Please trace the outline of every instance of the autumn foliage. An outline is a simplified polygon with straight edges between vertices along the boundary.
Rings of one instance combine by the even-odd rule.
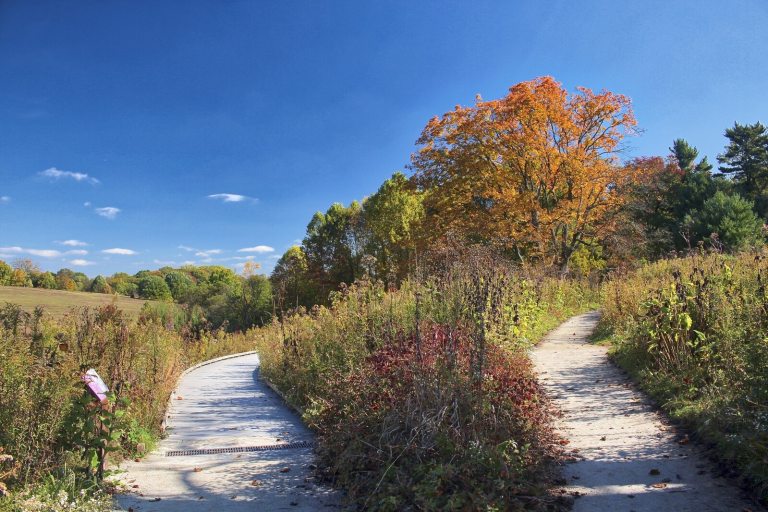
[[[629,168],[619,165],[617,158],[624,137],[633,133],[636,122],[627,97],[607,91],[596,93],[583,87],[571,95],[550,76],[516,84],[503,99],[488,101],[478,100],[472,107],[459,107],[428,122],[418,142],[420,149],[412,158],[413,179],[425,193],[425,204],[431,226],[424,232],[436,235],[452,232],[513,251],[521,260],[538,259],[556,264],[565,270],[573,252],[611,230],[624,197],[617,192],[631,177]]]
[[[486,378],[481,382],[474,381],[472,360],[477,349],[468,333],[449,325],[431,325],[424,329],[419,339],[412,335],[386,345],[366,359],[359,368],[336,383],[322,415],[316,419],[321,439],[321,454],[324,460],[332,461],[331,473],[367,510],[516,510],[535,503],[545,510],[541,483],[548,481],[543,475],[553,445],[545,398],[534,374],[530,360],[521,352],[511,353],[495,345],[486,348]]]

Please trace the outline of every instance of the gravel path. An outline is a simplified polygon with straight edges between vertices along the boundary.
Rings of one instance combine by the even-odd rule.
[[[211,511],[222,512],[287,510],[298,511],[335,510],[339,501],[337,493],[315,483],[309,467],[313,461],[313,449],[306,447],[259,451],[196,455],[166,456],[169,451],[251,447],[313,441],[312,434],[278,396],[257,379],[259,360],[255,353],[221,360],[195,369],[183,376],[171,401],[167,426],[169,434],[154,452],[140,462],[129,462],[120,468],[128,471],[116,476],[130,489],[129,493],[117,496],[117,502],[121,509],[136,512],[196,512]]]
[[[566,447],[577,459],[564,467],[565,491],[578,496],[574,504],[574,512],[620,511],[653,512],[662,511],[687,512],[757,511],[756,507],[744,498],[741,492],[728,481],[712,476],[717,470],[692,443],[687,444],[653,407],[644,396],[633,388],[623,373],[608,361],[605,348],[588,344],[587,340],[599,318],[599,313],[593,312],[571,318],[551,333],[533,351],[533,359],[545,388],[563,413],[557,429],[570,441]]]

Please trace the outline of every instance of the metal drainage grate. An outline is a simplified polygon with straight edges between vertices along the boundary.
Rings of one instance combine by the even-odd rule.
[[[306,441],[297,441],[297,442],[278,444],[241,447],[213,448],[205,449],[175,450],[166,452],[166,457],[179,456],[188,456],[232,453],[253,452],[279,450],[301,448],[311,448],[314,443]]]

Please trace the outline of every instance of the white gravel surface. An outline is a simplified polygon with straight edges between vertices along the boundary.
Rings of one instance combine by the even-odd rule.
[[[576,496],[573,512],[621,511],[652,512],[731,512],[759,511],[731,482],[714,476],[716,469],[693,443],[685,443],[684,437],[668,424],[644,396],[633,387],[621,371],[610,363],[606,356],[606,348],[589,344],[587,340],[599,318],[599,313],[593,312],[571,318],[551,333],[533,351],[532,356],[541,380],[547,391],[564,415],[558,422],[558,430],[570,441],[566,448],[576,460],[564,466],[565,491]]]
[[[183,376],[171,400],[167,421],[168,437],[162,441],[154,452],[141,461],[124,463],[120,469],[128,470],[115,476],[127,486],[129,492],[115,497],[120,510],[138,512],[199,512],[207,511],[226,512],[288,510],[299,511],[336,510],[340,501],[339,494],[316,482],[310,468],[314,458],[312,448],[293,448],[277,450],[207,455],[165,456],[168,451],[180,450],[261,446],[313,440],[313,435],[279,397],[258,379],[259,358],[255,353],[221,360],[195,369]]]

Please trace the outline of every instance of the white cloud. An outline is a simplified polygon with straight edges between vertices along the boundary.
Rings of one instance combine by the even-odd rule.
[[[80,256],[89,254],[87,250],[78,249],[76,250],[69,250],[64,253],[64,254],[69,255],[80,255]]]
[[[93,204],[89,201],[87,201],[83,203],[83,206],[85,207],[89,207]]]
[[[88,244],[84,242],[74,239],[69,239],[71,240],[67,240],[56,242],[62,245],[73,247],[78,247],[87,246]]]
[[[121,209],[114,207],[103,207],[101,208],[96,208],[95,210],[97,214],[106,218],[112,220],[116,218],[117,214],[121,212]]]
[[[79,182],[87,182],[93,184],[98,184],[99,180],[84,173],[65,171],[53,167],[40,172],[39,175],[56,180],[64,178],[67,179],[72,179]]]
[[[69,261],[69,263],[75,266],[88,266],[93,265],[96,263],[95,262],[83,259],[74,259]]]
[[[56,250],[44,249],[27,249],[26,252],[32,255],[45,258],[51,258],[58,257],[62,255],[60,251]]]
[[[211,249],[209,250],[199,250],[199,251],[195,253],[195,256],[206,258],[210,258],[210,256],[219,254],[223,253],[221,249]]]
[[[248,252],[265,253],[272,252],[275,250],[273,247],[265,245],[257,245],[257,246],[239,249],[238,252]]]
[[[11,201],[11,200],[10,196],[7,196],[3,195],[5,196],[0,196],[0,203],[7,203]]]
[[[106,254],[121,255],[132,255],[139,254],[135,251],[130,249],[120,248],[109,248],[111,249],[102,250],[101,252]]]
[[[18,255],[21,254],[26,254],[46,258],[51,258],[63,256],[61,252],[57,250],[47,249],[34,249],[24,248],[17,246],[12,246],[10,247],[0,247],[0,253],[7,254],[7,255],[14,254]]]
[[[206,196],[210,199],[222,200],[224,202],[241,202],[253,199],[245,195],[226,193],[219,193]]]
[[[188,252],[192,252],[197,251],[197,249],[184,245],[180,245],[176,248],[184,250]]]

